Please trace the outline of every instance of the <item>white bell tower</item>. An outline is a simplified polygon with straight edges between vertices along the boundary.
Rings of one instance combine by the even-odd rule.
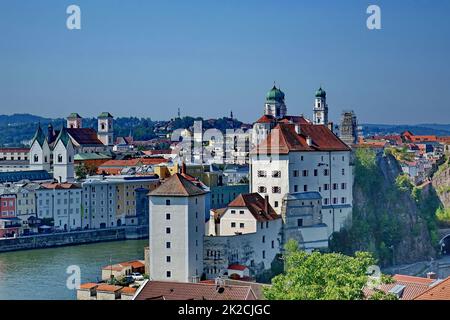
[[[315,98],[315,103],[313,111],[313,123],[317,125],[328,125],[328,106],[326,102],[326,92],[321,87],[316,91]]]

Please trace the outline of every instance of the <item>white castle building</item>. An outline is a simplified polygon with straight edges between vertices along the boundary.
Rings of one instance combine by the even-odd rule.
[[[82,128],[82,118],[76,113],[71,113],[67,119],[67,127],[64,127],[60,130],[54,130],[50,123],[48,126],[46,135],[39,124],[38,128],[32,140],[29,154],[30,170],[45,170],[53,173],[54,178],[60,182],[74,181],[74,154],[100,152],[106,152],[110,150],[113,144],[113,117],[109,112],[104,112],[98,116],[98,133],[92,128]]]

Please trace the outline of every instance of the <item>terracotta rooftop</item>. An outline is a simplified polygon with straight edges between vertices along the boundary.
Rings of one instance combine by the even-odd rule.
[[[109,292],[115,292],[120,290],[123,288],[120,286],[118,286],[106,284],[99,284],[97,288],[97,293],[98,291]]]
[[[296,132],[294,124],[278,124],[270,133],[267,138],[251,151],[251,154],[287,154],[292,151],[350,151],[350,148],[342,141],[327,127],[323,125],[303,124],[299,124],[300,134]],[[311,143],[309,146],[307,138],[311,138]]]
[[[243,271],[246,269],[247,269],[247,267],[243,265],[235,264],[233,264],[229,266],[228,269],[232,270],[236,270]]]
[[[134,261],[122,262],[121,265],[127,266],[131,266],[133,268],[140,268],[145,267],[145,264],[142,262],[138,260],[136,260]]]
[[[450,300],[450,277],[447,277],[446,279],[438,283],[430,288],[426,291],[414,298],[414,300]]]
[[[89,290],[94,288],[98,286],[98,284],[96,283],[85,283],[80,285],[80,289],[87,289],[85,290],[89,289]]]
[[[255,122],[257,123],[271,123],[275,121],[275,118],[271,115],[264,115]]]
[[[162,184],[157,188],[149,193],[150,196],[191,196],[202,195],[206,193],[206,192],[191,182],[187,179],[181,174],[175,173]]]
[[[225,285],[222,290],[218,290],[215,284],[195,283],[168,282],[158,281],[149,281],[144,284],[142,289],[137,295],[135,299],[138,300],[256,300],[256,296],[250,286]]]
[[[439,280],[433,279],[404,275],[397,274],[393,276],[395,282],[388,284],[383,284],[378,287],[378,289],[386,293],[392,292],[396,288],[400,290],[399,300],[412,300],[423,293],[427,291],[431,286]],[[373,294],[373,290],[367,288],[363,290],[368,297]]]
[[[251,193],[249,194],[241,194],[234,199],[228,206],[228,208],[243,207],[247,208],[252,214],[256,220],[261,222],[266,221],[273,220],[281,218],[281,216],[277,214],[270,204],[267,204],[268,212],[266,212],[266,200],[258,193]]]
[[[134,295],[134,294],[137,290],[136,288],[128,287],[123,287],[121,293],[123,294]]]
[[[47,189],[77,189],[81,188],[80,185],[79,185],[72,183],[45,183],[40,185],[42,186],[40,187]]]

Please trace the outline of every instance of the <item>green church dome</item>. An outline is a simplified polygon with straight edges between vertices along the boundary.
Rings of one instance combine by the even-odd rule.
[[[324,90],[321,87],[316,91],[315,96],[317,98],[326,98],[326,91]]]
[[[269,101],[277,101],[281,102],[284,101],[285,95],[281,90],[274,85],[272,89],[266,94],[266,100]]]

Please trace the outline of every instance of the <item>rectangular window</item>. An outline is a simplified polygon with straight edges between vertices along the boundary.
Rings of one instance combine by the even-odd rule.
[[[298,192],[298,185],[294,185],[294,192]]]
[[[345,169],[342,169],[342,175],[345,175]]]
[[[240,210],[239,213],[240,214],[244,214],[244,210]]]
[[[266,193],[267,192],[267,188],[264,186],[259,186],[258,188],[258,192],[261,193]]]
[[[169,249],[171,248],[171,242],[166,242],[166,248]]]
[[[341,183],[341,188],[342,190],[346,190],[347,188],[347,184],[345,183]]]
[[[329,184],[324,184],[324,189],[325,191],[329,190]]]
[[[329,170],[328,169],[324,169],[324,176],[328,176],[329,174]]]
[[[265,236],[263,236],[262,239],[262,243],[265,243]]]
[[[294,170],[293,172],[293,176],[296,177],[300,176],[299,175],[299,171],[298,170]]]
[[[343,197],[341,199],[341,204],[345,204],[346,203],[346,199],[347,198]]]
[[[241,229],[244,228],[244,223],[240,223],[240,227]]]
[[[169,278],[171,277],[171,271],[166,271],[166,277]]]
[[[333,183],[333,190],[338,190],[338,184],[337,183]]]
[[[166,220],[170,220],[171,218],[171,217],[170,213],[166,213]]]
[[[260,177],[266,177],[266,171],[260,170],[257,171],[257,176]]]
[[[333,199],[333,204],[337,204],[338,202],[338,200],[335,196]]]
[[[272,177],[275,178],[280,178],[281,176],[281,171],[273,171],[272,173]]]
[[[274,207],[276,207],[277,208],[279,203],[277,202],[279,201],[275,201],[274,203]]]
[[[306,185],[305,184],[303,189],[305,193],[306,192],[308,191],[308,186]]]
[[[314,169],[314,176],[318,176],[318,170],[316,169]]]
[[[231,214],[235,214],[236,212],[236,210],[231,210]]]
[[[308,170],[303,170],[302,172],[302,176],[305,177],[309,176],[308,175]]]
[[[169,199],[167,199],[166,202],[166,206],[170,206],[170,202],[171,203]]]
[[[231,227],[234,228],[236,227],[236,223],[235,222],[231,222]]]
[[[275,187],[272,187],[272,193],[281,193],[281,188],[277,186],[273,186]]]
[[[298,227],[302,227],[303,225],[303,219],[298,219],[297,221],[297,225]]]
[[[166,256],[166,262],[169,263],[171,262],[171,256]]]
[[[264,259],[266,258],[265,250],[263,250],[262,253],[263,260]]]
[[[170,234],[171,233],[171,229],[172,228],[168,227],[166,229],[166,234]]]
[[[272,240],[271,243],[271,248],[274,249],[274,240]]]

